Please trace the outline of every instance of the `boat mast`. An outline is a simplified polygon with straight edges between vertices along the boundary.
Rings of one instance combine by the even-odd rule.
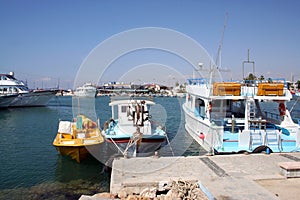
[[[222,34],[218,49],[216,60],[216,65],[217,69],[221,67],[221,54],[223,42],[224,36],[225,31],[227,23],[228,13],[226,12],[224,23]]]
[[[222,34],[218,49],[215,65],[215,67],[213,63],[210,63],[209,74],[210,78],[209,76],[210,94],[211,96],[212,94],[212,85],[214,82],[215,77],[216,75],[215,73],[222,70],[220,70],[221,64],[221,55],[223,43],[225,31],[227,24],[228,12],[226,12]],[[224,71],[226,71],[225,69]]]

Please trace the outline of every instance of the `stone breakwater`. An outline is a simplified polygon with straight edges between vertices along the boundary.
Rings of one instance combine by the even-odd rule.
[[[125,190],[118,192],[118,194],[105,193],[101,193],[93,195],[94,196],[82,195],[79,200],[100,200],[109,199],[132,200],[174,200],[178,199],[193,200],[208,200],[208,198],[204,192],[201,189],[199,185],[196,181],[190,181],[176,180],[178,181],[173,181],[168,186],[168,184],[164,186],[164,190],[159,190],[155,187],[150,188],[146,188],[138,194],[128,193],[127,194]]]

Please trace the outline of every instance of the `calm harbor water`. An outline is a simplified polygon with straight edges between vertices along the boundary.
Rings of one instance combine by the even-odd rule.
[[[104,165],[93,158],[88,159],[79,164],[68,158],[60,156],[52,145],[53,140],[57,133],[58,123],[59,119],[66,120],[71,120],[76,112],[84,113],[89,112],[93,115],[100,118],[101,124],[110,118],[111,114],[110,108],[108,104],[110,100],[109,97],[99,97],[87,100],[93,102],[78,102],[73,100],[74,105],[72,108],[72,97],[54,97],[47,107],[15,108],[0,110],[1,135],[0,144],[0,150],[1,154],[0,161],[1,165],[0,170],[0,199],[78,199],[81,194],[92,194],[103,191],[109,191],[109,174],[103,170]],[[153,99],[157,104],[152,111],[152,119],[166,126],[172,149],[168,146],[163,147],[160,153],[163,156],[171,156],[173,151],[175,155],[197,155],[206,153],[185,133],[183,115],[180,105],[184,99],[167,97],[158,97]],[[91,112],[90,108],[84,109],[88,105],[92,105],[93,108]],[[106,152],[102,152],[104,157]]]

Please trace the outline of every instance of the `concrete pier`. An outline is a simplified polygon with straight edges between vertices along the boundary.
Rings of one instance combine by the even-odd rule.
[[[300,153],[276,153],[272,154],[250,154],[206,156],[180,157],[159,157],[135,158],[125,159],[123,158],[114,160],[111,178],[110,192],[114,194],[124,190],[127,194],[134,193],[140,193],[143,189],[156,187],[158,191],[163,190],[166,185],[174,180],[197,181],[201,184],[210,199],[267,199],[299,199],[300,193],[300,179],[296,178],[288,179],[280,173],[281,171],[279,163],[284,162],[295,162],[300,161]]]

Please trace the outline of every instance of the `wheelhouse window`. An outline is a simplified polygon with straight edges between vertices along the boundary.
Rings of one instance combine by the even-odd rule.
[[[19,90],[23,91],[27,91],[29,89],[26,87],[22,86],[18,88],[20,89]]]
[[[205,104],[204,100],[203,100],[199,98],[197,98],[195,102],[195,114],[202,117],[205,117]]]
[[[0,80],[8,80],[6,76],[2,76],[1,75]]]
[[[127,112],[127,106],[122,106],[121,109],[122,114],[123,113]]]

